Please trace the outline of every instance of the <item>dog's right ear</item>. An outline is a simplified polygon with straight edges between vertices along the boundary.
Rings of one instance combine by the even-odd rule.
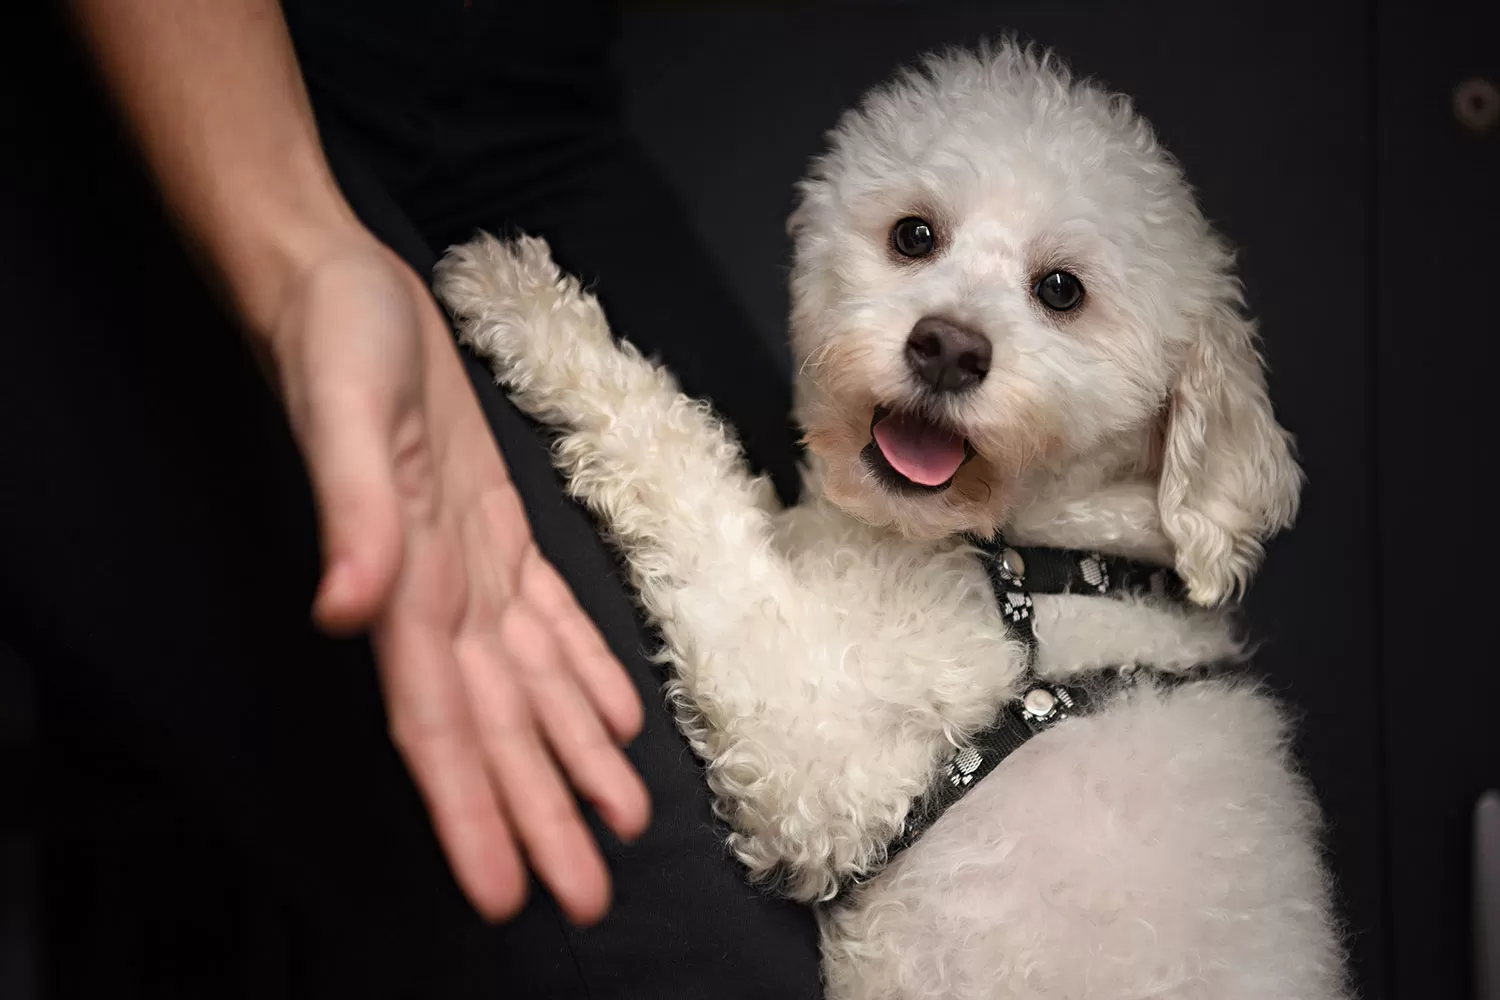
[[[1254,326],[1243,314],[1238,288],[1225,282],[1228,287],[1196,322],[1198,337],[1187,349],[1184,365],[1169,400],[1159,492],[1161,523],[1176,552],[1176,568],[1195,602],[1210,607],[1244,591],[1263,554],[1263,541],[1289,525],[1295,517],[1303,476],[1293,456],[1291,437],[1276,421],[1268,394]]]

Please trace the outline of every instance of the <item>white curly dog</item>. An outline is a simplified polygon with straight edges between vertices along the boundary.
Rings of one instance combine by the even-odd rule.
[[[668,373],[613,337],[595,300],[555,267],[542,241],[481,239],[449,252],[436,283],[465,340],[487,358],[521,409],[558,430],[557,463],[621,548],[671,667],[670,698],[707,775],[733,850],[753,875],[819,907],[828,995],[839,1000],[887,998],[1336,998],[1348,996],[1341,942],[1318,844],[1319,810],[1288,755],[1288,723],[1255,686],[1218,677],[1166,683],[1194,666],[1235,659],[1242,645],[1221,606],[1246,586],[1268,537],[1292,521],[1302,477],[1268,399],[1253,325],[1245,317],[1230,252],[1204,219],[1180,170],[1127,100],[1070,75],[1052,56],[1012,44],[936,56],[872,93],[835,127],[788,225],[795,241],[791,324],[800,418],[810,453],[803,504],[780,511],[766,482],[750,477],[735,439],[705,404],[682,396]],[[1041,732],[1001,762],[904,851],[888,850],[964,742],[987,729],[1033,676],[1058,681],[1138,665],[1140,681]],[[1030,644],[1001,612],[978,540],[1000,533],[1005,544],[1095,551],[1174,568],[1187,597],[1061,593],[1034,596]]]

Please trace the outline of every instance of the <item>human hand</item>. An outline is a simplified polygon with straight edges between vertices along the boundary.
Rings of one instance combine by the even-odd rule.
[[[631,840],[647,826],[649,806],[645,788],[617,745],[635,736],[642,723],[642,705],[625,672],[532,539],[524,509],[462,367],[445,320],[423,281],[382,244],[360,230],[308,254],[278,286],[274,308],[262,310],[264,331],[296,437],[307,460],[319,506],[326,567],[313,612],[323,626],[342,633],[371,626],[392,733],[429,810],[459,884],[482,914],[497,920],[514,914],[525,901],[528,862],[571,920],[586,924],[604,916],[610,897],[608,873],[562,775],[618,835]]]

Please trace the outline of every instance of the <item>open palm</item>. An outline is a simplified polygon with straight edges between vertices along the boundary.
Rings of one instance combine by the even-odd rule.
[[[649,809],[645,788],[618,747],[641,727],[642,705],[627,676],[534,541],[521,503],[461,365],[445,321],[421,279],[373,237],[323,256],[289,288],[269,339],[292,424],[310,469],[319,504],[326,567],[315,610],[320,623],[339,631],[372,628],[392,733],[428,806],[457,878],[480,912],[496,919],[513,913],[525,900],[528,863],[577,923],[596,921],[609,906],[608,872],[567,787],[570,783],[620,836],[632,839],[646,826]]]

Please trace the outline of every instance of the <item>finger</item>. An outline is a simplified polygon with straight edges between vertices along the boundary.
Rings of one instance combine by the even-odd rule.
[[[607,671],[612,664],[616,689],[607,694],[625,710],[614,709],[622,729],[634,722],[627,712],[641,713],[635,690],[552,569],[541,556],[526,530],[524,509],[514,488],[488,490],[459,521],[469,587],[469,606],[465,624],[474,636],[495,646],[496,654],[522,678],[532,716],[544,725],[550,747],[577,788],[617,834],[629,840],[639,835],[649,818],[649,800],[642,783],[612,740],[593,699],[585,692],[554,632],[554,625],[530,603],[531,590],[551,580],[555,587],[547,596],[554,609],[571,609],[575,620],[565,624],[584,631],[581,648],[593,658],[585,668],[608,683]]]
[[[612,653],[592,620],[583,612],[571,590],[552,565],[533,547],[523,567],[520,588],[526,599],[550,625],[567,665],[616,741],[623,744],[631,741],[640,733],[644,720],[644,710],[640,695],[625,669]]]
[[[510,604],[500,621],[499,638],[523,686],[531,712],[540,722],[552,752],[579,793],[592,804],[611,829],[624,839],[632,840],[644,830],[649,818],[649,798],[643,783],[613,740],[577,681],[562,661],[562,653],[545,621],[521,601]]]
[[[461,523],[466,553],[470,554],[471,600],[486,599],[490,607],[472,609],[477,618],[482,620],[487,610],[492,616],[518,593],[549,622],[569,670],[575,675],[616,741],[625,744],[638,735],[644,720],[640,697],[623,666],[614,657],[596,627],[579,606],[570,588],[538,549],[528,529],[525,509],[517,489],[506,479],[501,486],[485,491]]]
[[[471,722],[465,689],[452,656],[450,633],[413,619],[408,608],[398,606],[377,630],[376,638],[393,738],[426,803],[436,833],[459,884],[475,908],[488,919],[505,920],[519,912],[527,897],[528,879],[515,838],[500,809],[483,760],[481,746]]]
[[[457,659],[468,689],[476,730],[506,812],[533,868],[570,920],[579,925],[592,924],[604,916],[610,902],[609,876],[597,847],[549,754],[544,749],[524,694],[511,674],[507,656],[493,632],[470,634],[457,645]]]

